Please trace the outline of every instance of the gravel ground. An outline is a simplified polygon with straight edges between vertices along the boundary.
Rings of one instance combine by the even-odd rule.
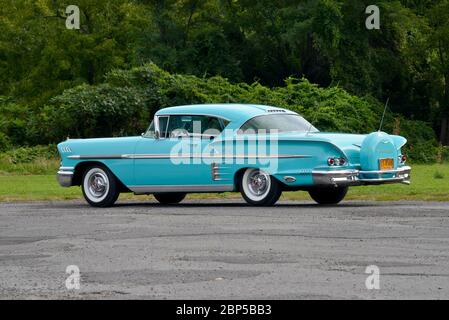
[[[239,200],[190,200],[178,206],[162,206],[153,202],[122,202],[110,209],[93,209],[81,202],[0,203],[0,299],[7,299],[239,299],[396,299],[400,298],[449,299],[449,203],[413,202],[347,202],[335,207],[320,207],[308,202],[281,202],[274,208],[255,208],[246,206]],[[68,290],[65,286],[67,265],[77,265],[80,271],[80,290]],[[366,269],[370,265],[377,265],[380,271],[380,290],[368,290],[365,285]]]

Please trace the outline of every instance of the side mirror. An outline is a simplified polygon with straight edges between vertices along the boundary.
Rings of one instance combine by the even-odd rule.
[[[160,134],[159,130],[156,130],[154,134],[155,135],[155,139],[159,139],[160,138]]]

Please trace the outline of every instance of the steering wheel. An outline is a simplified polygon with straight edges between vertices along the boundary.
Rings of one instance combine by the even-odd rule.
[[[170,135],[171,138],[185,137],[189,137],[190,135],[188,131],[184,129],[176,129],[172,131]]]

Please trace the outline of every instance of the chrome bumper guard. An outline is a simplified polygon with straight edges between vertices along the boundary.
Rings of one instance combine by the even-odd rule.
[[[410,184],[410,179],[411,167],[405,166],[394,170],[378,171],[362,171],[353,169],[347,170],[324,171],[320,170],[316,170],[312,171],[313,179],[315,185],[351,186],[364,185],[376,185],[394,183],[399,183]]]
[[[76,168],[70,167],[60,167],[59,171],[57,173],[57,179],[59,183],[62,187],[68,187],[72,186],[73,177],[74,175],[74,169]]]

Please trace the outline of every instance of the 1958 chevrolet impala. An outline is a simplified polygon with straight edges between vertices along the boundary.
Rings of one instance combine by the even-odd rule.
[[[146,132],[136,137],[85,139],[69,139],[59,144],[58,149],[62,159],[57,178],[62,187],[81,186],[86,201],[92,206],[105,207],[113,205],[121,192],[133,192],[137,194],[152,194],[160,203],[169,204],[178,203],[184,199],[187,193],[239,191],[249,204],[263,206],[273,205],[284,191],[305,190],[320,205],[338,204],[345,196],[349,186],[372,185],[391,183],[409,183],[411,168],[405,165],[406,158],[401,151],[406,142],[405,138],[376,131],[367,135],[328,133],[320,132],[301,116],[289,110],[269,106],[234,104],[219,104],[215,105],[195,105],[166,108],[158,111]]]

